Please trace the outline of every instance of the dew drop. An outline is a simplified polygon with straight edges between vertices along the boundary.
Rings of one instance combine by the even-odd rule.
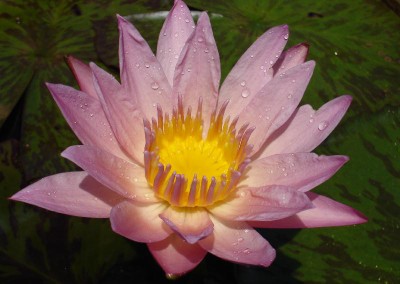
[[[289,93],[287,97],[288,99],[292,98],[292,93]]]
[[[250,252],[252,251],[248,248],[247,248],[243,250],[243,253],[248,254],[252,253]]]
[[[168,34],[165,32],[164,31],[163,36],[166,36]]]
[[[178,33],[175,33],[174,36],[177,37],[178,37]]]
[[[250,55],[251,58],[254,58],[254,55]]]
[[[151,85],[151,87],[154,91],[155,90],[159,89],[159,85],[155,82],[154,81]]]
[[[241,95],[243,98],[247,98],[250,94],[249,90],[246,88],[242,90]]]
[[[272,64],[275,62],[271,61],[269,63],[270,65],[274,65]]]
[[[150,66],[147,62],[145,65],[146,68],[149,68]]]
[[[189,23],[189,19],[186,18],[185,21],[187,23]]]
[[[196,40],[199,42],[203,42],[205,40],[201,37],[200,37]]]
[[[134,65],[138,68],[141,66],[139,65],[141,64],[137,63]]]
[[[246,85],[246,81],[243,81],[239,84],[243,87]]]
[[[95,115],[92,113],[90,113],[90,117],[93,117]]]
[[[285,34],[284,37],[285,40],[288,40],[289,35],[287,34]]]
[[[318,128],[320,131],[325,130],[328,125],[329,124],[325,121],[324,121],[320,123],[319,122]]]
[[[207,48],[203,51],[206,53],[210,52],[209,51]]]
[[[240,237],[241,238],[238,238],[237,242],[239,243],[243,242],[244,238]]]
[[[293,79],[292,82],[293,83],[295,83],[297,81]]]

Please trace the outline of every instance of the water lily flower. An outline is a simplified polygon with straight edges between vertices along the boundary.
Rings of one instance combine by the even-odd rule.
[[[120,82],[93,63],[87,65],[72,57],[67,59],[81,90],[58,84],[46,84],[69,124],[83,145],[68,147],[61,155],[80,167],[84,171],[62,173],[44,178],[16,193],[10,198],[69,215],[96,218],[110,218],[111,226],[115,232],[131,240],[146,243],[151,253],[167,274],[180,275],[196,267],[208,252],[232,262],[254,265],[269,266],[275,258],[275,249],[253,228],[301,228],[350,225],[365,222],[366,218],[354,209],[323,196],[309,191],[327,180],[349,160],[344,156],[319,156],[310,152],[321,143],[337,125],[349,106],[352,97],[345,95],[330,101],[316,111],[308,105],[298,106],[311,77],[315,65],[314,61],[305,61],[308,51],[307,44],[300,44],[283,51],[288,38],[288,27],[284,25],[271,28],[257,39],[238,61],[220,87],[220,59],[207,13],[200,13],[196,26],[188,8],[182,1],[177,0],[167,17],[160,33],[156,56],[132,24],[118,15],[119,32]]]

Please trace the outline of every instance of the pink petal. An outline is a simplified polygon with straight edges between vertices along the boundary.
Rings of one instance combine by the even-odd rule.
[[[283,126],[273,133],[266,143],[266,146],[261,155],[263,157],[275,154],[282,153],[307,152],[311,151],[319,145],[333,130],[338,124],[347,110],[350,104],[352,99],[350,96],[344,95],[333,100],[325,104],[317,111],[313,110],[311,106],[307,105],[301,106]]]
[[[253,188],[239,189],[234,196],[220,203],[208,208],[213,215],[225,220],[247,221],[251,220],[270,221],[285,218],[301,211],[309,209],[313,207],[312,204],[305,193],[297,191],[289,187],[272,185],[272,186]]]
[[[232,221],[224,221],[215,218],[210,215],[211,220],[214,224],[214,230],[213,234],[206,238],[198,242],[207,251],[221,258],[234,262],[254,265],[269,266],[275,258],[275,251],[265,239],[251,227],[244,222]]]
[[[197,244],[189,244],[183,240],[175,234],[171,234],[168,238],[159,242],[149,243],[148,247],[153,256],[165,272],[165,273],[178,276],[184,274],[189,271],[196,267],[202,260],[205,256],[207,252]]]
[[[219,100],[219,105],[223,104],[228,100],[230,100],[226,113],[232,117],[236,117],[259,91],[271,80],[273,73],[272,67],[278,59],[287,41],[289,31],[287,25],[282,25],[270,29],[257,39],[242,56],[228,75],[221,87]]]
[[[159,202],[159,199],[154,196],[153,192],[148,186],[143,168],[137,165],[117,157],[100,149],[82,145],[83,146],[72,146],[66,149],[61,155],[70,160],[90,174],[91,176],[117,193],[127,198],[145,203]]]
[[[118,144],[113,133],[99,101],[91,96],[67,86],[47,83],[48,88],[71,128],[83,144],[94,146],[112,153],[117,156],[123,158],[128,158],[121,149]]]
[[[131,97],[142,113],[149,121],[152,117],[156,117],[156,110],[155,105],[159,104],[165,109],[170,111],[171,107],[171,87],[158,60],[154,55],[147,43],[133,25],[129,21],[118,15],[118,21],[120,33],[120,45],[119,49],[120,67],[120,74],[122,86]]]
[[[309,46],[309,45],[305,43],[302,43],[297,45],[290,48],[282,53],[278,60],[274,65],[272,69],[273,69],[273,76],[276,76],[281,74],[287,70],[291,68],[300,64],[304,63],[308,54]]]
[[[78,83],[81,90],[95,99],[98,99],[96,91],[93,84],[93,79],[92,72],[89,66],[86,64],[77,59],[72,56],[68,56],[67,58],[67,62],[75,77]]]
[[[294,154],[279,154],[256,160],[250,164],[247,174],[247,178],[242,180],[239,186],[250,187],[257,187],[269,185],[283,185],[292,187],[304,192],[313,188],[327,180],[332,176],[348,161],[348,157],[344,156],[319,156],[313,153],[298,153]]]
[[[133,105],[131,101],[114,77],[92,63],[90,65],[92,69],[94,77],[94,82],[96,90],[105,113],[110,123],[114,133],[120,145],[135,161],[141,164],[143,163],[143,155],[145,140],[143,122],[143,117],[139,109]]]
[[[173,90],[174,94],[182,95],[185,109],[191,105],[193,110],[197,110],[197,103],[199,98],[202,98],[202,108],[204,116],[203,118],[207,119],[215,108],[217,99],[220,77],[220,62],[217,47],[214,39],[210,22],[207,13],[202,13],[198,20],[196,28],[187,41],[183,49],[175,69]]]
[[[148,243],[161,241],[169,236],[172,232],[164,222],[159,218],[159,214],[168,206],[164,203],[145,204],[129,201],[124,201],[112,208],[110,219],[113,231],[125,237],[138,242]]]
[[[184,45],[195,27],[190,11],[184,2],[179,0],[180,1],[175,1],[175,3],[168,15],[160,32],[157,48],[157,58],[160,63],[171,86],[173,85],[173,80],[175,67]]]
[[[249,143],[254,145],[255,153],[263,145],[268,136],[285,123],[295,110],[303,95],[313,72],[315,65],[315,61],[311,61],[298,65],[285,72],[285,75],[282,74],[274,78],[255,96],[251,100],[244,108],[240,116],[239,120],[241,124],[249,123],[257,127],[250,137]]]
[[[360,212],[350,207],[323,196],[310,192],[308,192],[307,195],[313,203],[315,207],[284,219],[270,222],[249,222],[250,225],[254,227],[267,228],[304,228],[323,227],[342,226],[358,224],[366,222],[367,218]]]
[[[207,236],[212,232],[213,228],[213,224],[210,219],[207,211],[201,208],[182,208],[174,207],[170,206],[170,207],[161,214],[160,213],[160,218],[175,232],[186,241],[191,244],[193,244]]]
[[[13,195],[10,199],[27,203],[56,212],[74,216],[94,218],[108,218],[112,207],[116,204],[120,202],[122,198],[106,187],[95,180],[84,172],[67,172],[46,177],[30,185]]]

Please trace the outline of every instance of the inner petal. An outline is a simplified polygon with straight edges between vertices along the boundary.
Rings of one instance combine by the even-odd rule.
[[[237,119],[230,122],[230,118],[223,118],[227,104],[223,105],[217,114],[216,110],[211,116],[209,130],[204,138],[202,134],[203,128],[201,105],[200,98],[196,115],[192,116],[190,107],[184,112],[182,100],[179,99],[177,108],[174,108],[171,118],[158,107],[158,117],[151,122],[145,121],[146,144],[144,154],[146,177],[148,182],[158,197],[167,201],[172,205],[182,207],[207,206],[225,198],[233,191],[249,161],[247,155],[250,149],[247,143],[253,129],[245,126],[237,132],[235,128]]]

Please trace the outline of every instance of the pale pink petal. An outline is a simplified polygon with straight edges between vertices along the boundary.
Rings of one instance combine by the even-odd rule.
[[[150,203],[159,202],[159,199],[155,197],[153,191],[148,185],[143,168],[137,165],[117,157],[109,153],[93,147],[83,145],[81,146],[72,146],[66,149],[61,155],[70,160],[86,171],[94,178],[114,191],[124,197],[144,203]]]
[[[166,209],[167,205],[164,203],[144,204],[126,200],[112,208],[110,220],[113,231],[125,237],[135,241],[148,243],[161,241],[169,236],[172,232],[164,222],[159,218],[159,214]]]
[[[180,0],[177,0],[167,17],[160,32],[157,48],[157,58],[160,63],[171,86],[173,85],[173,80],[175,68],[184,45],[195,27],[190,11],[184,2]]]
[[[155,105],[160,104],[166,110],[170,111],[172,106],[171,87],[158,60],[154,55],[147,43],[133,25],[127,20],[118,15],[118,22],[120,33],[120,44],[119,48],[120,68],[120,74],[122,86],[145,117],[150,120],[152,117],[156,117],[156,110]]]
[[[309,49],[309,45],[305,43],[302,43],[297,45],[290,48],[282,53],[278,60],[274,65],[272,69],[273,69],[273,76],[275,76],[279,75],[283,73],[287,70],[291,68],[300,64],[304,63],[308,54]]]
[[[269,135],[285,123],[290,117],[295,110],[302,97],[312,75],[315,65],[315,61],[309,61],[296,66],[286,71],[284,75],[282,74],[273,78],[270,82],[265,85],[257,95],[253,97],[240,114],[239,121],[242,124],[248,123],[257,127],[250,137],[249,143],[254,145],[254,152],[260,149]]]
[[[186,241],[191,244],[193,244],[207,236],[212,232],[213,228],[213,224],[210,219],[207,211],[202,208],[181,208],[170,206],[170,207],[161,214],[160,213],[160,218],[175,232]]]
[[[267,228],[306,228],[321,227],[344,226],[364,223],[368,220],[362,213],[350,207],[323,196],[310,192],[308,192],[307,195],[316,207],[311,209],[297,213],[297,214],[287,218],[270,222],[250,222],[248,223],[254,227]]]
[[[242,56],[233,68],[221,86],[220,95],[218,101],[220,106],[228,100],[230,100],[227,110],[227,114],[234,117],[241,112],[250,101],[271,79],[273,75],[273,66],[280,56],[287,41],[289,31],[287,25],[282,25],[270,29],[257,39]]]
[[[67,172],[46,177],[26,187],[12,196],[10,199],[27,203],[56,212],[74,216],[94,218],[108,218],[110,215],[111,208],[122,200],[122,197],[118,195],[91,177],[85,172]]]
[[[183,49],[176,67],[174,75],[174,80],[173,89],[174,95],[183,95],[183,103],[185,108],[191,106],[193,110],[197,110],[198,99],[202,97],[202,109],[206,126],[210,115],[216,106],[220,77],[220,62],[217,47],[214,39],[210,22],[207,13],[202,13],[199,18],[196,28],[187,41]]]
[[[273,184],[289,186],[304,192],[313,188],[327,180],[332,176],[348,161],[348,157],[339,155],[333,156],[319,156],[313,153],[296,153],[294,154],[279,154],[256,160],[250,164],[246,173],[246,178],[241,181],[238,187],[259,187]]]
[[[86,145],[92,145],[112,153],[117,156],[123,158],[127,158],[117,142],[99,101],[91,96],[67,86],[47,83],[48,88],[68,123],[81,142]]]
[[[313,207],[312,204],[305,193],[296,190],[285,186],[278,186],[274,185],[264,187],[240,189],[230,198],[207,209],[214,215],[225,220],[247,221],[251,220],[270,221],[285,218],[301,211],[309,209]]]
[[[115,78],[94,64],[92,62],[90,65],[92,69],[94,77],[94,82],[96,90],[105,113],[110,123],[114,133],[121,147],[138,163],[143,164],[143,154],[145,142],[143,123],[143,117],[141,111],[134,105]]]
[[[244,222],[232,221],[223,221],[212,216],[209,216],[214,224],[214,230],[212,234],[198,243],[207,251],[221,258],[234,262],[254,265],[269,266],[275,258],[275,251],[269,243],[258,233],[251,227]]]
[[[197,244],[189,244],[183,240],[175,234],[173,234],[164,240],[157,242],[147,244],[150,251],[159,264],[165,272],[167,274],[174,275],[178,276],[184,274],[189,271],[196,267],[202,260],[205,256],[207,252]]]
[[[307,105],[301,106],[283,126],[273,133],[266,143],[265,148],[261,154],[261,157],[269,156],[275,154],[283,153],[306,152],[312,151],[315,148],[329,135],[338,124],[347,110],[351,102],[352,98],[348,95],[344,95],[328,102],[317,111],[313,110],[311,106]]]
[[[92,72],[89,66],[86,64],[77,59],[72,56],[68,56],[67,58],[67,62],[75,77],[78,83],[81,90],[95,99],[98,99],[96,91],[93,84],[93,79]]]

